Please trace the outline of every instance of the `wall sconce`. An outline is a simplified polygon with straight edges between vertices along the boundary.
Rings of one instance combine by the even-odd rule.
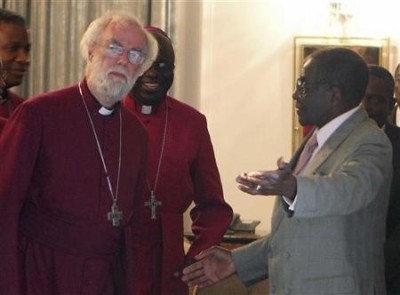
[[[341,0],[343,1],[337,0],[339,1],[333,1],[329,2],[331,25],[337,26],[341,28],[342,32],[342,35],[346,36],[346,26],[353,16],[353,11],[350,1]]]

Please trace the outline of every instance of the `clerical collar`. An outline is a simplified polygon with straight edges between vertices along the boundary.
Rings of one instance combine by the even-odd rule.
[[[141,113],[147,115],[151,114],[152,112],[152,106],[148,105],[141,105]]]
[[[98,110],[99,114],[100,114],[104,116],[108,116],[112,114],[114,111],[114,109],[108,109],[103,106]]]
[[[134,99],[132,99],[132,100],[134,104],[133,106],[135,107],[136,111],[142,115],[148,116],[150,115],[157,114],[161,109],[161,111],[165,109],[168,105],[165,101],[165,100],[159,104],[153,105],[149,105],[143,104]]]

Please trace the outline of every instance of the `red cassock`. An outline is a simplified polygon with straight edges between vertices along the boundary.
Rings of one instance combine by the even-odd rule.
[[[2,130],[3,129],[5,124],[7,121],[5,118],[0,117],[0,135]]]
[[[123,219],[120,227],[113,227],[107,217],[111,207],[112,200],[93,132],[77,85],[31,98],[19,106],[4,128],[0,142],[0,294],[30,294],[51,295],[94,294],[98,295],[135,294],[131,285],[126,284],[125,277],[132,277],[131,253],[132,222],[135,218],[138,196],[143,195],[145,166],[147,151],[147,134],[141,123],[126,108],[117,105],[112,115],[104,116],[98,113],[100,106],[90,93],[84,80],[82,90],[98,136],[114,191],[116,182],[119,159],[119,110],[122,115],[122,138],[121,167],[118,198],[119,209],[123,211]]]
[[[193,257],[201,251],[213,245],[219,244],[232,219],[232,208],[224,201],[222,187],[205,116],[200,113],[193,108],[171,97],[167,96],[161,105],[154,107],[152,114],[146,115],[140,112],[141,107],[133,98],[128,96],[122,102],[141,119],[148,131],[149,139],[148,166],[148,187],[142,202],[142,209],[139,220],[140,226],[135,228],[134,239],[135,249],[134,256],[136,273],[132,280],[137,294],[144,295],[179,295],[188,294],[187,288],[181,281],[180,277],[174,277],[174,272],[182,269],[185,264],[191,261]],[[193,200],[194,206],[190,213],[192,221],[192,228],[195,238],[185,258],[183,244],[183,215]],[[143,204],[149,201],[150,197],[149,187],[155,190],[156,199],[162,203],[156,210],[156,219],[151,219],[151,209]],[[161,162],[158,183],[154,188],[155,180],[157,173],[164,134],[167,108],[168,116],[163,157]]]
[[[21,97],[11,92],[7,92],[7,99],[3,101],[0,102],[0,117],[9,118],[11,114],[17,107],[17,106],[23,102],[24,102],[24,99]]]

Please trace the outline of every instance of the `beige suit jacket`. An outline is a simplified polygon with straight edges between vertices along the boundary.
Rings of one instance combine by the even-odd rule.
[[[385,134],[367,116],[365,110],[359,109],[335,131],[297,178],[297,201],[294,213],[288,211],[286,204],[281,197],[277,197],[272,219],[272,229],[270,235],[232,253],[238,274],[245,284],[249,285],[265,277],[269,277],[270,285],[270,294],[305,294],[309,295],[348,294],[368,295],[377,294],[386,294],[384,283],[383,247],[385,228],[385,222],[392,170],[391,166],[392,152],[391,145]],[[292,167],[297,160],[304,144],[291,159]]]

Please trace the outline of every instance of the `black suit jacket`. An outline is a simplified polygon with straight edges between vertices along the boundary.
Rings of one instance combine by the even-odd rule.
[[[394,125],[389,122],[387,122],[385,126],[385,132],[392,144],[393,152],[393,174],[389,204],[387,218],[387,223],[386,227],[387,237],[392,233],[396,226],[400,225],[400,128]]]
[[[396,115],[397,109],[400,107],[396,104],[392,111],[389,115],[387,119],[388,122],[393,125],[396,126]]]

